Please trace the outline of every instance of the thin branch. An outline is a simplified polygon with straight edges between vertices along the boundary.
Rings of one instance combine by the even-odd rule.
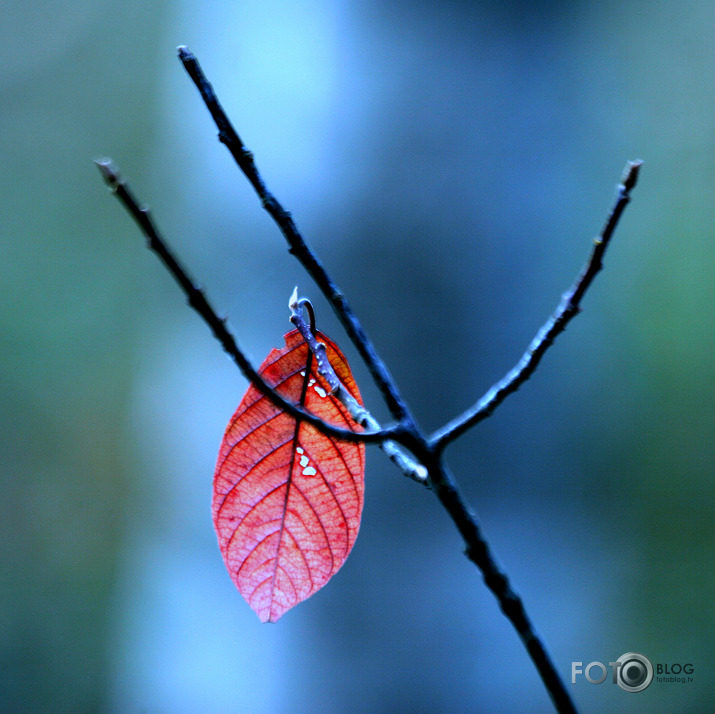
[[[318,373],[326,379],[332,393],[346,408],[354,421],[370,431],[380,433],[382,429],[379,423],[364,406],[353,397],[337,376],[327,356],[325,344],[317,340],[311,328],[306,321],[303,314],[303,305],[309,301],[305,299],[298,299],[297,287],[293,293],[289,302],[291,313],[290,321],[294,324],[304,338],[316,359]],[[409,455],[394,441],[389,439],[381,442],[380,447],[392,462],[408,477],[424,485],[428,485],[428,473],[426,468]]]
[[[263,207],[273,219],[288,242],[289,250],[299,261],[321,290],[329,302],[368,368],[374,380],[384,397],[394,419],[406,429],[415,432],[415,422],[392,377],[377,353],[345,297],[299,232],[290,214],[268,190],[254,162],[253,154],[247,149],[222,108],[211,85],[206,78],[195,56],[183,45],[176,49],[181,62],[196,86],[219,131],[218,138],[226,146],[260,198]]]
[[[174,255],[156,228],[147,208],[140,206],[122,178],[113,162],[109,158],[96,162],[102,176],[111,190],[140,227],[147,240],[148,247],[155,252],[178,283],[188,298],[188,303],[204,320],[223,347],[239,368],[245,377],[278,407],[284,410],[297,419],[305,420],[327,435],[348,441],[380,442],[399,436],[404,431],[399,426],[372,431],[354,432],[337,427],[287,401],[263,380],[240,349],[235,339],[228,330],[224,319],[219,318],[209,303],[202,290],[196,287],[186,271]]]
[[[539,331],[518,363],[505,377],[490,388],[472,407],[430,436],[430,444],[439,451],[477,423],[490,416],[497,407],[526,381],[535,370],[541,359],[558,335],[565,330],[567,325],[580,311],[580,302],[597,273],[601,270],[603,257],[623,211],[630,200],[630,193],[636,184],[642,161],[628,162],[618,189],[616,201],[600,235],[595,239],[590,257],[573,285],[563,296],[558,307]]]
[[[575,713],[576,709],[544,644],[527,615],[522,600],[512,587],[506,573],[500,568],[482,531],[476,516],[469,508],[452,474],[444,464],[440,457],[428,466],[433,490],[459,530],[466,545],[465,554],[482,572],[485,583],[495,596],[504,614],[512,624],[528,652],[558,712],[565,714]]]

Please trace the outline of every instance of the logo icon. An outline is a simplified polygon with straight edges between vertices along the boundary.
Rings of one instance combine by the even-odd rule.
[[[634,693],[643,691],[650,685],[653,679],[654,673],[653,665],[648,658],[641,654],[632,652],[628,652],[620,656],[616,662],[616,683],[625,691]]]

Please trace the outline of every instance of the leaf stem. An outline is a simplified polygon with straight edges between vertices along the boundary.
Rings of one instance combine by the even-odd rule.
[[[312,306],[306,298],[298,299],[297,287],[293,293],[289,302],[291,313],[290,320],[302,335],[316,359],[318,372],[326,379],[334,396],[345,406],[354,421],[370,431],[380,433],[382,429],[379,423],[364,406],[354,398],[341,382],[327,357],[325,345],[317,340],[311,325],[306,322],[303,313],[303,307],[309,307],[312,316]],[[427,469],[404,451],[394,440],[387,439],[380,442],[379,446],[392,462],[408,477],[424,485],[429,485]]]

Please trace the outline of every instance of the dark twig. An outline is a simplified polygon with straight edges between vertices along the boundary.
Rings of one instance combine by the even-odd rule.
[[[113,162],[109,159],[104,159],[96,163],[105,181],[115,195],[138,224],[147,239],[147,244],[159,257],[187,296],[189,305],[203,318],[225,350],[234,361],[246,378],[250,381],[277,406],[286,411],[296,418],[307,421],[324,433],[348,441],[380,442],[390,438],[399,437],[403,430],[398,426],[377,431],[366,431],[357,433],[328,424],[321,419],[287,401],[263,380],[239,348],[235,339],[228,330],[224,319],[219,318],[207,300],[202,290],[196,287],[186,271],[168,247],[155,226],[147,208],[140,206],[119,174]]]
[[[255,190],[264,208],[274,220],[288,243],[290,252],[297,258],[325,295],[370,371],[376,384],[381,391],[394,419],[409,431],[416,432],[415,421],[398,391],[393,379],[383,362],[379,358],[372,344],[344,296],[299,232],[290,214],[268,190],[256,167],[252,153],[247,149],[222,108],[211,85],[206,78],[195,56],[183,45],[177,48],[180,60],[196,86],[219,131],[219,140],[224,143]]]
[[[602,267],[602,259],[621,215],[630,199],[630,192],[636,184],[642,161],[634,161],[627,164],[619,187],[615,204],[599,237],[595,239],[591,255],[571,288],[564,294],[558,307],[539,331],[518,363],[505,377],[490,388],[485,395],[469,409],[433,434],[430,439],[431,445],[439,451],[456,438],[482,420],[490,416],[497,407],[529,378],[556,337],[565,330],[567,325],[580,311],[581,300],[596,275]]]
[[[430,479],[434,491],[460,532],[466,545],[465,554],[482,572],[485,583],[495,596],[504,614],[512,624],[528,652],[558,712],[563,713],[575,713],[576,709],[543,642],[528,617],[521,599],[511,586],[508,576],[500,568],[482,531],[477,517],[470,509],[453,476],[438,454],[429,467]]]

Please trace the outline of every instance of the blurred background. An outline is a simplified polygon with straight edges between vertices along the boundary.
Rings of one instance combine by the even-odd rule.
[[[389,417],[355,352],[220,143],[206,110],[175,56],[177,44],[194,50],[273,192],[283,202],[348,297],[425,430],[432,431],[466,408],[513,365],[579,271],[608,212],[626,160],[645,159],[640,181],[581,315],[550,351],[534,377],[490,418],[448,449],[447,459],[583,711],[703,712],[712,702],[715,368],[713,185],[715,181],[715,8],[711,2],[378,2],[269,0],[241,2],[13,2],[2,2],[0,102],[0,531],[0,709],[4,712],[292,713],[297,712],[549,712],[552,707],[526,653],[463,551],[456,529],[430,493],[402,477],[376,448],[368,448],[366,504],[360,537],[348,562],[328,586],[274,625],[261,625],[225,573],[210,519],[211,480],[220,438],[247,385],[104,186],[91,160],[112,155],[219,312],[224,314],[256,365],[289,329],[287,301],[295,284],[316,304],[318,323],[348,354],[368,407],[383,421]],[[628,650],[643,653],[654,663],[695,665],[692,684],[655,683],[632,695],[611,684],[570,683],[571,662],[613,661]]]

